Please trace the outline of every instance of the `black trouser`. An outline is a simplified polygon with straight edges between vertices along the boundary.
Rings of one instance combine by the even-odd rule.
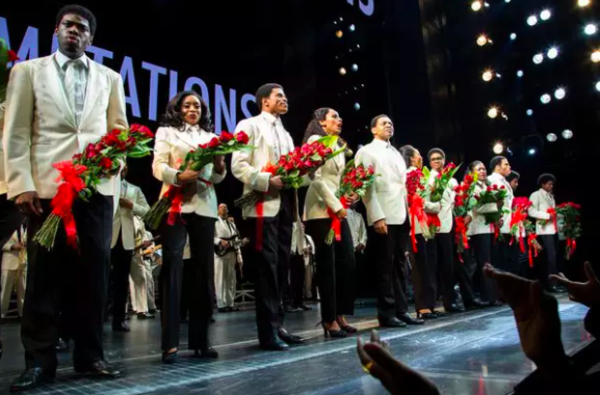
[[[392,278],[396,309],[396,315],[398,316],[407,313],[408,307],[409,292],[408,288],[409,270],[407,257],[404,252],[404,243],[397,243],[394,256],[393,274]]]
[[[422,234],[416,234],[417,250],[415,254],[415,265],[412,272],[413,284],[415,291],[415,307],[416,311],[427,309],[434,309],[436,306],[436,298],[437,282],[435,254],[432,254],[431,250],[434,249],[432,240],[426,241]]]
[[[323,322],[329,323],[335,321],[337,316],[354,314],[355,286],[355,278],[356,266],[352,236],[350,228],[346,219],[341,221],[341,241],[334,240],[331,245],[327,245],[325,241],[328,233],[331,228],[331,218],[306,221],[306,232],[312,237],[315,244],[315,255],[318,286],[321,306],[321,315]]]
[[[479,287],[481,295],[481,300],[485,302],[493,302],[498,299],[498,295],[496,286],[493,280],[484,275],[483,270],[484,265],[491,262],[492,241],[493,235],[491,234],[481,234],[477,235],[471,236],[471,244],[472,252],[475,256],[476,266],[474,277],[479,283]]]
[[[369,227],[368,232],[370,245],[368,258],[377,272],[378,312],[378,318],[381,320],[388,320],[393,318],[399,310],[406,312],[408,303],[404,292],[394,292],[394,283],[400,274],[400,270],[394,270],[394,257],[397,249],[397,245],[401,243],[403,228],[401,225],[388,225],[388,233],[384,235],[376,233],[373,227]]]
[[[511,236],[510,234],[502,234],[502,239],[498,238],[493,243],[491,260],[491,264],[496,268],[515,274],[516,274],[517,270],[516,263],[511,255],[511,248],[510,244]]]
[[[66,234],[61,224],[53,250],[49,251],[32,240],[51,211],[50,200],[41,200],[44,214],[40,217],[34,215],[28,218],[28,271],[26,292],[21,332],[21,337],[25,350],[27,368],[36,367],[55,369],[57,364],[55,347],[59,334],[59,323],[61,318],[71,330],[75,343],[73,359],[75,368],[86,369],[90,363],[104,359],[102,340],[103,317],[107,288],[107,276],[110,263],[110,247],[112,236],[113,198],[96,193],[90,198],[89,203],[79,200],[74,201],[73,212],[78,232],[79,252],[66,244]],[[66,291],[70,297],[64,297]]]
[[[457,277],[463,302],[466,308],[470,306],[475,298],[474,293],[473,280],[477,265],[477,262],[472,251],[472,245],[471,248],[463,251],[461,255],[462,261],[459,259],[455,260],[455,270]]]
[[[159,279],[161,291],[161,310],[162,339],[161,346],[164,351],[179,347],[182,281],[184,264],[183,255],[187,236],[189,235],[191,258],[187,263],[191,265],[190,272],[192,286],[189,295],[189,314],[188,347],[192,350],[199,350],[208,346],[208,329],[213,306],[214,258],[214,231],[216,219],[192,214],[184,214],[176,220],[174,225],[168,225],[166,221],[162,224],[160,233],[163,253],[163,262]]]
[[[441,292],[443,299],[444,307],[447,309],[456,302],[454,290],[455,279],[454,268],[454,233],[438,233],[433,240],[428,242],[432,245],[427,249],[430,254],[429,259],[436,265],[435,278],[440,278]],[[436,295],[436,300],[440,291]]]
[[[250,239],[253,247],[252,252],[252,260],[256,266],[255,296],[257,325],[258,329],[259,342],[264,344],[271,342],[278,338],[278,328],[283,325],[284,313],[281,305],[282,292],[288,283],[289,263],[291,252],[294,200],[294,191],[284,190],[280,193],[281,201],[280,210],[276,216],[262,218],[262,228],[260,237],[257,241],[258,226],[255,218],[250,219],[252,229],[257,229]],[[261,249],[256,248],[259,241]]]
[[[185,259],[183,262],[183,273],[181,293],[180,308],[180,314],[181,320],[187,320],[189,311],[190,290],[194,285],[192,281],[193,277],[193,264],[190,259]]]
[[[304,255],[293,254],[291,257],[290,268],[290,304],[295,307],[301,306],[304,304],[303,299],[304,287],[306,270],[305,269],[305,264]]]
[[[548,288],[552,283],[548,278],[550,274],[557,274],[557,263],[558,255],[557,253],[558,239],[557,235],[539,235],[539,240],[542,247],[539,258],[534,261],[534,266],[533,270],[536,278],[540,281],[544,288]]]
[[[111,254],[113,293],[113,326],[122,324],[126,320],[127,298],[129,290],[129,280],[132,257],[133,257],[133,251],[124,249],[122,241],[121,229],[118,236],[116,245],[112,249]]]

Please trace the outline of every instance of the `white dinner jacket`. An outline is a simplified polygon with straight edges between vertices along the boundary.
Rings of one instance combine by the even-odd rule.
[[[68,160],[81,151],[90,143],[95,143],[111,129],[124,129],[128,127],[122,78],[119,74],[89,59],[87,90],[81,120],[79,126],[62,85],[54,55],[45,57],[18,63],[12,68],[7,93],[7,106],[5,115],[3,143],[4,147],[6,180],[8,185],[8,198],[12,199],[25,192],[36,191],[42,199],[52,199],[56,194],[58,185],[55,181],[59,173],[51,164]],[[98,187],[98,192],[107,196],[118,195],[120,176],[102,180]]]
[[[304,216],[305,221],[309,220],[329,218],[327,211],[329,207],[335,214],[344,207],[336,195],[336,191],[340,188],[341,178],[345,168],[346,163],[344,154],[341,154],[329,160],[320,168],[315,173],[315,175],[308,189],[305,201]],[[314,135],[309,138],[308,143],[312,143],[323,137],[319,135]]]
[[[253,150],[246,150],[234,152],[232,156],[232,162],[231,166],[233,175],[244,184],[243,195],[254,191],[267,192],[269,188],[270,174],[262,171],[265,165],[270,162],[275,164],[279,159],[276,154],[273,142],[275,138],[274,133],[273,126],[267,119],[263,112],[257,116],[243,120],[237,125],[235,133],[243,131],[249,136],[249,145],[253,147]],[[279,194],[275,194],[267,193],[264,199],[264,217],[275,217],[279,212],[281,203]],[[242,214],[244,218],[254,218],[257,216],[255,206],[245,207]],[[293,148],[294,144],[290,135],[286,132],[287,145]],[[296,194],[296,202],[298,201]]]
[[[490,213],[494,213],[498,211],[498,207],[496,203],[490,203],[484,205],[480,207],[475,207],[471,210],[470,214],[472,218],[467,234],[470,236],[485,234],[492,234],[493,230],[492,225],[486,225],[485,218],[483,214]],[[474,192],[474,196],[478,196],[487,189],[486,182],[478,181],[475,187]]]
[[[363,200],[367,210],[367,221],[369,226],[382,219],[386,220],[387,225],[402,225],[406,220],[407,213],[406,208],[406,164],[400,153],[388,142],[375,139],[369,144],[364,146],[357,152],[355,160],[356,165],[373,166],[375,173],[379,175],[367,190]]]
[[[2,248],[2,270],[18,270],[20,262],[20,252],[11,250],[12,246],[19,243],[17,231],[15,231],[10,238]],[[22,237],[26,237],[22,227],[20,228]]]
[[[135,240],[135,234],[136,228],[134,222],[134,216],[143,217],[150,209],[146,199],[140,188],[123,180],[120,191],[120,197],[128,200],[133,203],[133,209],[128,209],[120,206],[118,202],[116,211],[113,220],[113,228],[111,248],[114,248],[118,240],[119,232],[121,230],[121,238],[124,249],[129,251],[134,249],[136,245]]]
[[[505,177],[498,173],[494,173],[488,177],[488,181],[491,182],[492,186],[496,185],[499,187],[504,186],[507,192],[506,199],[505,197],[503,208],[505,210],[505,214],[503,214],[503,224],[501,228],[501,234],[510,234],[510,223],[512,210],[512,206],[514,198],[514,193],[510,184],[506,181]]]
[[[223,219],[219,217],[215,224],[215,231],[214,244],[217,245],[221,242],[222,238],[227,239],[239,234],[236,226],[234,222],[229,222],[228,219]]]
[[[536,219],[536,233],[539,235],[553,235],[557,233],[557,231],[554,223],[551,219],[548,209],[556,207],[554,196],[541,188],[530,196],[530,200],[532,205],[528,211],[529,216]],[[547,221],[546,225],[542,226],[541,220]]]
[[[441,205],[441,210],[438,215],[441,225],[438,234],[447,234],[452,231],[453,223],[453,212],[455,201],[456,194],[455,189],[458,184],[456,179],[452,178],[449,182],[447,187],[442,196]],[[434,179],[440,174],[435,170],[431,170],[431,178]]]
[[[207,143],[217,135],[186,124],[181,130],[173,127],[160,127],[157,131],[155,139],[155,149],[153,165],[153,174],[163,184],[160,194],[161,198],[171,185],[176,185],[178,170],[188,153],[193,149],[197,149],[199,145]],[[200,170],[199,180],[197,182],[197,192],[190,200],[183,203],[182,208],[182,213],[192,213],[211,218],[217,218],[217,198],[214,185],[222,182],[226,175],[226,171],[221,174],[215,173],[213,164],[209,163]]]

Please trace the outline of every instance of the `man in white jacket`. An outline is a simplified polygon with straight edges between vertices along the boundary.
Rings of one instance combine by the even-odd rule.
[[[25,246],[25,232],[21,225],[18,230],[14,232],[12,236],[2,249],[1,276],[1,285],[0,306],[1,317],[4,318],[8,312],[12,292],[15,287],[15,281],[17,286],[17,308],[19,317],[22,317],[24,299],[26,282],[26,266],[27,262]]]
[[[236,266],[238,258],[236,243],[241,242],[238,230],[233,221],[228,218],[228,208],[226,204],[222,203],[218,207],[218,211],[219,217],[215,224],[215,234],[214,243],[221,253],[215,253],[215,289],[218,311],[223,312],[240,311],[235,307],[236,277]]]

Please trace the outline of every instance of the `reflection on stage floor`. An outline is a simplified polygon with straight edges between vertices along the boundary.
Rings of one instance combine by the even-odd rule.
[[[60,366],[56,384],[31,391],[26,394],[105,395],[150,394],[242,394],[247,395],[286,394],[386,394],[380,384],[363,372],[355,352],[356,336],[338,340],[324,340],[322,332],[314,326],[320,321],[318,310],[286,315],[287,329],[310,338],[306,345],[294,347],[288,352],[268,352],[257,349],[254,310],[235,313],[215,314],[216,323],[211,326],[211,340],[221,356],[218,360],[205,361],[189,358],[189,353],[182,351],[179,363],[167,366],[160,362],[160,320],[131,320],[131,333],[112,333],[107,324],[105,346],[107,359],[121,368],[126,375],[118,380],[97,382],[77,377],[73,372],[69,354],[60,354]],[[489,395],[504,394],[535,368],[521,351],[513,317],[507,306],[453,315],[429,322],[425,326],[382,330],[381,335],[390,342],[394,355],[433,380],[444,394],[466,394]],[[10,382],[23,367],[23,354],[20,341],[18,323],[5,322],[2,327],[2,338],[5,345],[4,358],[0,363],[0,393],[7,393]],[[565,348],[571,351],[578,349],[591,340],[582,325],[587,308],[562,299],[560,307]],[[376,327],[374,307],[360,307],[351,322],[359,327],[362,337],[368,337],[369,329]],[[187,339],[187,324],[182,324],[181,340]],[[180,350],[185,350],[187,345],[184,340]]]

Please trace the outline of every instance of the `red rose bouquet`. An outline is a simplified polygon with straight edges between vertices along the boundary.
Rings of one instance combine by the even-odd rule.
[[[473,174],[468,174],[460,185],[455,187],[455,193],[456,193],[453,212],[455,217],[456,224],[455,235],[455,239],[457,246],[457,252],[462,263],[462,252],[469,247],[467,233],[468,229],[468,225],[466,222],[466,218],[468,214],[477,203],[477,201],[474,196],[475,187],[477,182],[478,175],[475,171]]]
[[[506,199],[507,192],[504,186],[499,186],[496,185],[492,186],[488,186],[486,190],[479,194],[477,206],[481,207],[487,204],[498,204]],[[501,208],[496,212],[483,214],[486,225],[491,225],[496,239],[501,239],[502,237],[500,230],[502,223],[502,218],[507,209]]]
[[[529,266],[533,268],[534,257],[537,258],[539,253],[542,249],[542,247],[537,240],[537,236],[534,223],[528,219],[524,224],[526,232],[527,237],[528,255]]]
[[[189,152],[179,168],[180,172],[189,169],[198,171],[208,164],[212,162],[215,156],[231,154],[236,151],[253,148],[248,145],[249,138],[244,131],[233,134],[223,131],[219,137],[214,137],[208,143],[199,145],[197,149]],[[150,230],[157,230],[162,222],[164,217],[169,213],[168,224],[173,225],[178,215],[180,215],[185,196],[195,185],[189,184],[183,187],[170,186],[157,203],[154,204],[150,210],[143,218],[144,221]],[[210,183],[206,180],[200,179],[201,182]]]
[[[407,187],[407,199],[409,207],[409,213],[411,224],[411,236],[413,251],[417,253],[416,234],[415,226],[418,221],[420,225],[424,236],[427,239],[431,238],[431,234],[429,232],[429,228],[427,220],[427,216],[424,210],[425,202],[424,196],[426,192],[426,184],[427,180],[420,169],[415,169],[407,174],[406,189]]]
[[[525,246],[523,236],[525,232],[526,226],[529,221],[528,218],[528,209],[532,206],[532,202],[527,197],[514,197],[510,223],[510,230],[511,238],[510,245],[512,245],[515,239],[518,239],[521,252],[525,253]]]
[[[59,185],[57,193],[51,203],[52,211],[40,230],[35,234],[34,240],[48,249],[52,249],[59,226],[62,220],[66,231],[68,244],[77,249],[77,231],[72,209],[72,205],[76,199],[88,200],[96,191],[98,185],[102,179],[109,178],[119,171],[122,162],[126,157],[140,158],[151,154],[152,150],[148,145],[154,136],[152,132],[145,126],[134,124],[129,129],[123,130],[116,129],[106,134],[95,144],[90,143],[81,154],[77,154],[69,161],[65,161],[53,164],[60,174],[56,181]]]
[[[563,224],[561,231],[567,239],[566,258],[569,261],[576,249],[576,241],[582,235],[582,230],[580,220],[580,212],[581,206],[571,202],[560,204],[556,209],[557,215],[561,217],[561,221]]]
[[[0,106],[4,106],[4,104],[6,97],[6,93],[10,70],[8,67],[8,64],[20,59],[13,51],[8,49],[7,43],[2,39],[0,39]]]
[[[434,203],[440,202],[450,182],[459,168],[454,163],[449,163],[434,179],[433,185],[429,187],[430,201]],[[439,230],[441,226],[440,220],[438,214],[426,213],[429,232],[431,235],[435,235]],[[425,180],[429,181],[431,174],[430,172],[425,166],[423,173]]]
[[[349,208],[350,204],[346,197],[347,195],[355,194],[362,198],[365,194],[367,190],[374,182],[377,176],[374,172],[374,168],[370,166],[367,168],[362,164],[355,167],[354,160],[350,160],[347,165],[342,176],[342,181],[340,187],[336,193],[342,204],[345,209]],[[336,241],[341,241],[341,222],[332,210],[328,208],[328,214],[332,221],[332,227],[327,236],[326,241],[328,245],[332,244],[334,237]]]

